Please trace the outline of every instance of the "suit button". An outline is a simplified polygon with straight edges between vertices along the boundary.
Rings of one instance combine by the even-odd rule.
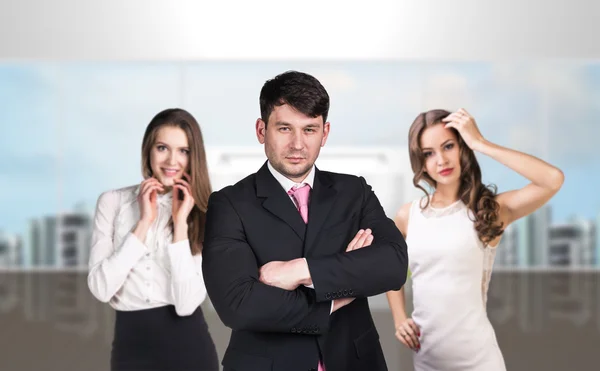
[[[331,293],[326,293],[325,298],[329,300],[330,298],[331,300]]]
[[[343,293],[344,296],[347,296],[348,294],[348,290],[344,290]]]
[[[343,295],[343,291],[341,290],[339,291],[338,292],[338,297],[341,297]]]
[[[292,333],[296,333],[297,332],[296,328],[292,328],[291,331]]]
[[[349,291],[349,295],[353,295],[354,293],[354,292],[351,288]]]

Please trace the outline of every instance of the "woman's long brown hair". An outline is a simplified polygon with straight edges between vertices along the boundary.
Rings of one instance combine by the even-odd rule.
[[[456,129],[452,128],[456,136],[460,152],[460,161],[461,171],[458,198],[471,210],[474,217],[473,223],[479,238],[486,245],[503,233],[503,224],[499,222],[499,204],[495,199],[497,190],[494,185],[487,186],[482,184],[480,167],[474,153],[466,144]],[[448,116],[451,112],[444,110],[437,109],[421,113],[414,121],[409,130],[409,157],[414,174],[413,181],[414,186],[420,189],[428,196],[427,190],[420,184],[423,180],[434,189],[437,185],[435,181],[425,170],[425,159],[420,144],[422,134],[426,128],[440,124],[444,124],[441,120]],[[427,202],[423,207],[427,207],[429,203],[429,197],[427,197]]]
[[[142,141],[142,172],[145,179],[152,176],[150,161],[150,154],[156,140],[159,129],[166,126],[181,128],[186,134],[190,151],[189,156],[189,174],[191,178],[190,185],[195,204],[187,219],[188,225],[188,236],[190,243],[191,251],[193,255],[200,253],[204,235],[208,199],[212,191],[206,160],[206,156],[202,133],[199,125],[193,116],[188,112],[182,109],[167,109],[157,114],[151,121],[147,127]],[[176,197],[176,191],[172,197]]]

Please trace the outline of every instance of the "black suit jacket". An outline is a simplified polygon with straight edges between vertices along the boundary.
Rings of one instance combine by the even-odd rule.
[[[307,226],[286,192],[272,175],[266,163],[259,171],[235,184],[212,194],[209,200],[203,255],[203,272],[208,294],[222,322],[233,330],[223,361],[225,370],[315,371],[321,354],[327,371],[358,370],[370,371],[387,370],[378,335],[371,316],[367,297],[401,288],[406,281],[408,260],[405,241],[393,222],[385,214],[371,187],[360,177],[316,170],[309,203],[309,218]],[[259,267],[271,261],[287,261],[306,256],[315,290],[302,286],[290,291],[264,284],[259,281]],[[346,246],[360,228],[372,228],[374,238],[372,246],[345,253]],[[331,314],[331,300],[346,297],[356,297],[352,303]]]

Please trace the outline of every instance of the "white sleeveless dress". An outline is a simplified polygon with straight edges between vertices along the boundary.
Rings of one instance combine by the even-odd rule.
[[[419,202],[425,203],[426,199],[412,201],[406,240],[408,246],[409,264],[412,276],[412,288],[414,308],[412,318],[420,329],[421,350],[414,353],[414,371],[502,371],[506,370],[502,354],[498,346],[494,330],[487,316],[486,308],[487,294],[496,248],[487,247],[479,240],[472,221],[469,217],[472,213],[461,200],[444,208],[435,208],[428,206],[425,210],[421,210]]]

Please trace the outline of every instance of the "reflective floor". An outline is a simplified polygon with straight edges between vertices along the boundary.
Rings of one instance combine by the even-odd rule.
[[[600,369],[597,363],[600,357],[600,273],[499,272],[494,274],[489,292],[488,311],[509,371],[554,370],[584,371]],[[107,371],[113,328],[114,312],[108,305],[95,300],[88,290],[85,273],[0,273],[0,371]],[[373,316],[379,331],[389,370],[412,370],[412,354],[395,340],[392,319],[384,295],[370,299]],[[220,321],[208,302],[202,306],[220,357],[225,350],[230,332]]]

